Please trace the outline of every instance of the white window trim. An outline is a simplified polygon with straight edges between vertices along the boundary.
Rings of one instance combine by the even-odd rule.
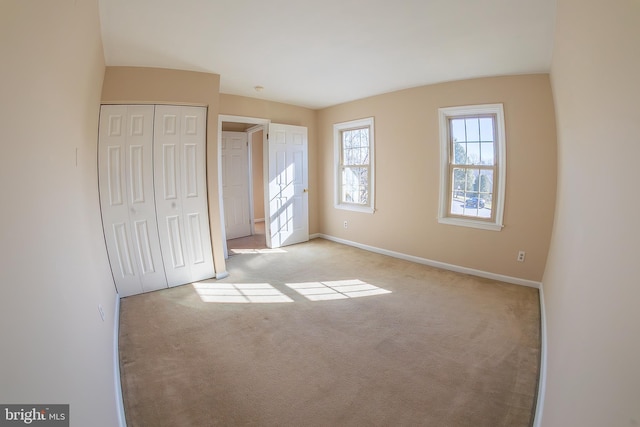
[[[334,193],[334,208],[371,214],[375,212],[375,142],[374,117],[370,117],[351,121],[339,123],[333,125],[334,135],[334,176],[335,180]],[[369,204],[365,206],[356,204],[342,203],[340,195],[341,177],[340,169],[341,155],[341,131],[364,127],[369,127],[369,168],[370,172],[369,191]]]
[[[503,104],[484,104],[467,106],[440,108],[439,113],[440,141],[440,185],[438,223],[469,227],[495,231],[499,231],[504,227],[503,221],[505,194],[506,166],[506,136]],[[476,220],[472,218],[450,217],[448,211],[449,158],[450,154],[449,143],[449,118],[468,115],[479,115],[482,114],[495,114],[498,137],[496,162],[498,180],[494,196],[495,221]]]

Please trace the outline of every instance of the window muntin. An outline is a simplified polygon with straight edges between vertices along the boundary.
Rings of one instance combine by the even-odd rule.
[[[441,173],[439,222],[495,230],[501,230],[504,204],[505,147],[503,110],[501,104],[443,108],[439,110],[440,115],[441,149]]]
[[[374,132],[373,127],[373,117],[334,125],[334,139],[336,154],[336,208],[368,212],[373,212],[373,147]]]

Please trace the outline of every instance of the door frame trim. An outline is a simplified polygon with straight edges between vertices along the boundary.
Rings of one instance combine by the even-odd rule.
[[[267,127],[264,125],[255,125],[246,130],[248,142],[248,162],[249,196],[249,209],[251,229],[251,235],[255,234],[255,223],[254,219],[255,215],[254,210],[254,198],[253,175],[253,134],[260,131],[263,131],[263,154],[264,152],[264,142],[265,138],[264,133],[268,131]],[[264,153],[263,155],[263,159],[259,159],[264,163]],[[264,186],[262,190],[264,193]]]
[[[218,164],[218,189],[220,214],[221,232],[224,255],[225,260],[228,258],[228,251],[226,235],[226,228],[224,212],[223,190],[222,183],[222,122],[243,123],[256,125],[249,129],[257,129],[257,126],[264,126],[263,139],[263,147],[266,146],[268,128],[271,121],[270,119],[251,117],[220,114],[218,116],[217,160]],[[253,215],[253,203],[250,196],[250,214]],[[250,194],[253,195],[252,183],[250,179]],[[252,220],[252,234],[254,231],[254,225]],[[251,154],[249,151],[249,158],[251,161]],[[251,167],[249,173],[251,177]]]

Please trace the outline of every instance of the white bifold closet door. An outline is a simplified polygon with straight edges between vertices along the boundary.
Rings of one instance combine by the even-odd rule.
[[[126,296],[192,282],[214,276],[214,272],[207,212],[205,170],[205,108],[143,105],[106,105],[101,107],[98,156],[99,166],[99,188],[105,238],[114,279],[120,296]]]
[[[153,134],[154,106],[133,106],[111,105],[101,107],[99,134],[99,187],[104,233],[114,279],[120,295],[125,296],[165,288],[167,284],[161,254],[156,218],[153,181]]]
[[[167,281],[169,286],[173,286],[213,277],[214,274],[210,234],[206,190],[205,155],[206,109],[197,107],[156,105],[154,156],[155,194],[159,233]]]

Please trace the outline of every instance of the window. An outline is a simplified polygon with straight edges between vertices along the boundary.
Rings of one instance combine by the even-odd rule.
[[[484,105],[443,108],[439,109],[440,125],[441,169],[439,223],[458,225],[499,231],[502,227],[505,180],[505,143],[504,116],[502,104]]]
[[[334,125],[334,138],[336,173],[336,183],[335,208],[374,213],[374,118],[363,119],[341,123]]]

